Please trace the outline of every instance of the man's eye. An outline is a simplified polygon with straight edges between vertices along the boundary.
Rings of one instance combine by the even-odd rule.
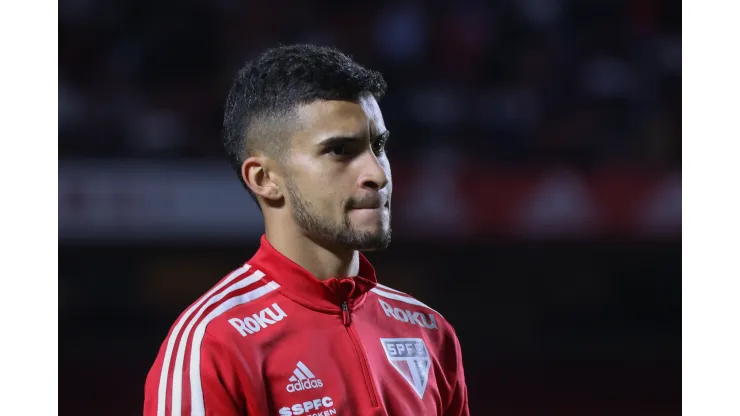
[[[357,145],[353,143],[340,143],[342,144],[337,144],[328,148],[327,151],[330,155],[344,157],[351,156],[357,152]]]
[[[378,140],[373,143],[373,150],[376,154],[380,154],[384,152],[386,143],[385,140]]]
[[[338,144],[340,145],[335,145],[330,147],[328,150],[329,153],[333,155],[340,156],[346,156],[351,154],[353,150],[352,149],[351,145],[347,144]]]

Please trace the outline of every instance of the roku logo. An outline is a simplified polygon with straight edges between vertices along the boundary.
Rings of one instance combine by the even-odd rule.
[[[430,329],[438,329],[435,317],[431,313],[427,314],[423,314],[420,312],[412,312],[408,310],[403,310],[399,308],[394,308],[388,303],[380,299],[378,299],[381,306],[386,315],[402,322],[406,322],[411,324],[416,325]]]
[[[286,317],[287,317],[286,313],[279,307],[277,303],[273,303],[272,309],[268,308],[264,309],[258,313],[254,314],[250,317],[246,317],[242,319],[238,318],[229,319],[228,321],[243,337],[258,332],[269,325],[272,325]]]

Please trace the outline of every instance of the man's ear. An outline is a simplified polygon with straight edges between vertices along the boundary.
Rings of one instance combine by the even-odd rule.
[[[241,169],[242,178],[252,192],[256,195],[268,200],[277,201],[283,197],[280,187],[276,180],[279,180],[279,174],[272,168],[274,164],[270,159],[264,156],[253,156],[246,159],[243,163]]]

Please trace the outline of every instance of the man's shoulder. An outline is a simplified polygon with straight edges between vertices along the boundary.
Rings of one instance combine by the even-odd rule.
[[[279,286],[257,267],[247,262],[226,275],[197,299],[188,305],[171,325],[169,337],[191,336],[198,332],[204,333],[208,329],[208,334],[213,334],[214,323],[226,321],[242,313],[245,308],[258,308],[263,307],[269,303],[271,295]]]

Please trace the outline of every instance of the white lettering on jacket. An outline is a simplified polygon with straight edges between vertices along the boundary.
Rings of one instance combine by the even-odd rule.
[[[408,323],[430,329],[438,329],[436,320],[433,314],[423,314],[420,312],[412,312],[408,310],[403,310],[399,308],[395,308],[388,303],[380,299],[377,299],[386,315],[402,322]]]
[[[276,302],[270,307],[266,308],[259,312],[247,317],[241,318],[232,318],[227,321],[244,337],[255,333],[268,326],[276,323],[287,317],[287,315]]]
[[[314,399],[314,400],[296,404],[292,406],[279,409],[279,413],[281,416],[304,415],[322,415],[320,416],[336,415],[336,409],[330,409],[316,413],[309,413],[315,410],[330,408],[334,406],[332,398],[327,396],[319,399]]]

